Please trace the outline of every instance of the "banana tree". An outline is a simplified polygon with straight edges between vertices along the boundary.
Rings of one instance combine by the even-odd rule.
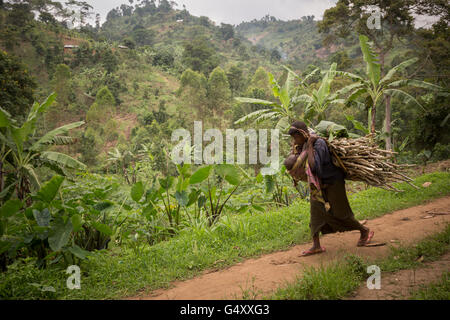
[[[110,157],[106,160],[116,165],[116,172],[119,172],[119,167],[121,171],[127,184],[131,185],[132,183],[136,183],[135,179],[131,179],[134,181],[130,181],[128,174],[128,170],[127,168],[129,163],[133,160],[134,156],[132,152],[127,150],[123,152],[120,152],[118,148],[113,148],[115,149],[111,152],[107,152]]]
[[[69,130],[82,126],[84,122],[78,122],[65,125],[51,131],[40,137],[36,137],[36,124],[41,114],[45,113],[55,100],[57,94],[51,94],[43,104],[35,103],[32,107],[24,123],[19,127],[16,120],[12,118],[10,114],[4,110],[0,108],[0,133],[1,153],[0,157],[2,170],[2,181],[0,181],[0,192],[2,196],[2,202],[8,201],[15,189],[20,200],[24,200],[30,193],[33,186],[36,190],[40,188],[40,181],[35,168],[42,166],[46,166],[61,175],[66,175],[65,169],[85,169],[85,165],[77,160],[65,154],[48,150],[49,146],[60,145],[67,145],[75,143],[75,139],[67,135]],[[8,185],[4,187],[3,174],[6,174]],[[31,205],[31,198],[28,197],[27,204]],[[3,193],[6,189],[8,189],[8,193]],[[13,183],[15,188],[10,188]]]
[[[337,74],[336,67],[337,69],[337,64],[333,63],[322,79],[318,89],[314,89],[309,86],[305,86],[301,88],[304,93],[298,95],[293,98],[294,103],[302,103],[304,106],[304,121],[312,125],[314,120],[318,122],[322,121],[325,113],[331,105],[345,104],[346,100],[341,98],[341,97],[353,89],[353,85],[347,86],[333,93],[331,91],[331,85]]]
[[[272,87],[273,97],[279,101],[279,103],[265,100],[240,97],[235,98],[238,102],[243,103],[259,104],[265,106],[266,108],[253,112],[236,121],[235,124],[241,124],[249,121],[253,121],[257,123],[267,120],[277,121],[276,128],[283,131],[288,128],[290,122],[296,119],[294,108],[298,103],[295,99],[298,95],[298,90],[302,90],[307,87],[307,81],[318,72],[321,70],[317,69],[314,70],[303,79],[290,70],[290,69],[286,67],[284,68],[288,71],[286,80],[282,88],[275,79],[273,75],[269,73],[269,77]],[[296,79],[298,83],[298,86],[293,85]]]
[[[346,72],[342,72],[338,71],[336,74],[349,77],[355,81],[351,88],[347,103],[354,101],[362,97],[366,98],[368,110],[368,124],[369,132],[375,133],[375,126],[377,106],[384,98],[397,97],[408,103],[411,102],[425,110],[425,108],[412,96],[399,88],[411,86],[437,91],[442,90],[441,87],[423,81],[415,80],[403,80],[393,81],[394,76],[400,71],[417,62],[417,58],[410,59],[401,63],[387,72],[387,73],[382,79],[381,68],[378,57],[374,51],[372,45],[366,36],[362,35],[359,38],[364,60],[366,63],[366,74],[364,78],[360,76]],[[389,111],[386,115],[386,130],[388,135],[390,135],[391,116]]]

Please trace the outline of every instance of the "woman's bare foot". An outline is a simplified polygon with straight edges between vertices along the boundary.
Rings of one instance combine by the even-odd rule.
[[[370,243],[374,235],[374,232],[369,229],[361,231],[361,236],[358,242],[357,246],[360,247],[365,246]]]
[[[318,254],[325,252],[327,250],[323,247],[317,247],[313,246],[312,248],[306,251],[302,252],[303,253],[299,256],[302,257]]]
[[[368,228],[363,228],[365,229],[361,230],[361,234],[360,239],[361,240],[367,239],[370,232],[370,229]]]

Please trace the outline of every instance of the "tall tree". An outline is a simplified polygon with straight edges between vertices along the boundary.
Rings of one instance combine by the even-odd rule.
[[[241,92],[243,89],[245,85],[244,81],[243,70],[239,67],[236,65],[232,65],[234,66],[231,66],[227,73],[227,77],[229,82],[232,93],[234,95]]]
[[[201,72],[207,77],[212,71],[215,68],[219,65],[219,60],[216,54],[214,49],[212,48],[207,40],[203,38],[200,38],[193,41],[184,43],[184,50],[183,54],[182,61],[185,65],[195,71]]]
[[[98,91],[95,102],[91,106],[86,116],[86,119],[90,125],[95,125],[106,122],[109,118],[115,109],[115,104],[116,102],[112,94],[109,89],[105,86]]]
[[[231,96],[231,92],[228,80],[226,75],[223,69],[217,66],[212,72],[209,78],[208,83],[208,102],[211,109],[221,115],[222,115],[226,108],[229,107]]]
[[[177,94],[181,97],[183,101],[187,103],[192,109],[197,110],[198,114],[201,115],[202,120],[204,119],[208,110],[206,109],[207,101],[207,81],[206,77],[202,74],[191,69],[187,69],[182,75],[180,80],[181,84]]]
[[[233,38],[235,34],[233,25],[227,24],[222,23],[220,28],[220,32],[224,40],[228,40]]]
[[[264,99],[268,98],[272,93],[269,76],[266,70],[262,67],[258,67],[250,81],[250,88],[258,88],[264,90],[264,92],[266,96]]]
[[[22,64],[18,58],[9,54],[4,51],[0,50],[0,106],[11,114],[16,115],[21,117],[25,116],[29,107],[33,102],[33,89],[36,88],[36,84],[27,69],[25,65]]]

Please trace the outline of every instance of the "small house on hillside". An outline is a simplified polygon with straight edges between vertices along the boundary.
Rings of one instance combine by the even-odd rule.
[[[76,45],[66,44],[68,45],[64,45],[64,53],[66,54],[70,52],[72,52],[72,50],[79,47],[80,46]]]

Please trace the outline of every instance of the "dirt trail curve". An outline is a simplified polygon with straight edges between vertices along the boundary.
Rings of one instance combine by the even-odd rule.
[[[359,237],[359,232],[352,232],[327,235],[322,238],[322,245],[326,247],[327,252],[319,255],[304,257],[299,257],[300,253],[309,248],[310,244],[297,245],[288,250],[266,255],[255,259],[250,259],[221,271],[206,271],[198,277],[185,281],[178,281],[173,283],[173,288],[165,290],[158,290],[127,299],[152,300],[171,299],[178,300],[206,300],[229,299],[242,299],[243,290],[249,290],[262,293],[264,295],[271,293],[287,282],[292,282],[300,275],[305,266],[313,266],[326,265],[348,253],[375,258],[383,257],[389,255],[389,245],[408,244],[417,242],[432,234],[442,231],[450,221],[450,215],[436,215],[430,219],[431,212],[448,213],[450,206],[450,197],[445,197],[426,204],[394,212],[379,218],[368,221],[367,226],[375,232],[374,242],[386,242],[388,246],[357,248],[356,244]]]

